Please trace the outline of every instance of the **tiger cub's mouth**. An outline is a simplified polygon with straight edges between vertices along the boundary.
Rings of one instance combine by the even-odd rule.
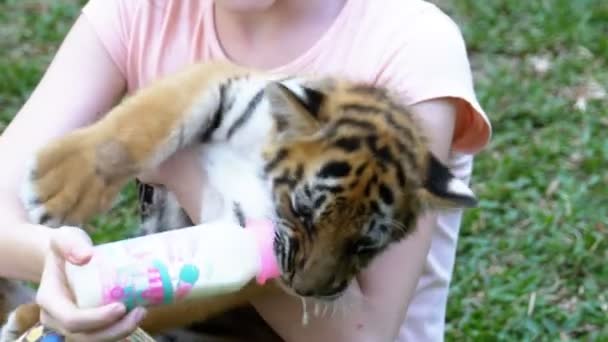
[[[281,275],[277,280],[281,288],[290,295],[301,298],[305,298],[316,299],[322,301],[333,301],[341,297],[346,291],[350,283],[350,279],[344,278],[345,272],[340,272],[332,267],[305,267],[305,260],[296,256],[300,253],[302,247],[300,241],[293,237],[289,229],[280,226],[275,230],[274,243],[274,252],[278,262]]]
[[[346,293],[350,283],[347,281],[342,282],[339,286],[333,287],[318,288],[310,289],[311,288],[301,289],[293,282],[293,273],[289,273],[282,276],[278,279],[279,286],[288,294],[299,298],[308,298],[326,302],[331,302],[336,300],[343,296]]]
[[[281,288],[288,294],[297,298],[312,299],[317,300],[323,302],[331,302],[335,301],[344,296],[347,291],[348,286],[329,292],[317,292],[303,293],[299,292],[281,278],[278,283]]]

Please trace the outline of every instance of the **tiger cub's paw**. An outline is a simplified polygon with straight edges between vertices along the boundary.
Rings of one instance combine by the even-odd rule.
[[[17,340],[29,329],[38,323],[40,315],[40,309],[38,305],[33,303],[27,303],[29,304],[24,304],[18,307],[8,315],[6,321],[0,329],[0,342],[13,342]]]
[[[126,148],[115,141],[109,141],[101,143],[93,142],[87,136],[74,133],[63,138],[57,140],[40,150],[30,162],[26,171],[27,173],[21,191],[21,199],[25,207],[31,222],[57,228],[62,225],[79,225],[84,223],[95,215],[107,211],[121,188],[135,171]]]

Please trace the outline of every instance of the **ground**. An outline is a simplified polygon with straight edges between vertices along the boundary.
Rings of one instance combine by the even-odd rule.
[[[477,93],[495,128],[491,145],[476,158],[473,182],[475,190],[481,199],[479,208],[467,212],[462,226],[448,310],[447,341],[471,340],[546,341],[565,340],[608,341],[608,171],[607,107],[608,67],[608,2],[601,0],[553,0],[519,1],[436,0],[438,4],[460,25],[466,41],[474,72]],[[0,132],[31,92],[75,16],[82,1],[61,1],[0,0]],[[95,241],[106,241],[121,237],[125,226],[134,226],[133,187],[123,193],[121,209],[96,222]]]

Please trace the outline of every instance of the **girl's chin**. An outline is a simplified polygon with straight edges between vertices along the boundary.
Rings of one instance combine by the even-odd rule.
[[[241,12],[253,12],[265,10],[271,7],[277,0],[215,0],[216,5],[230,11]]]

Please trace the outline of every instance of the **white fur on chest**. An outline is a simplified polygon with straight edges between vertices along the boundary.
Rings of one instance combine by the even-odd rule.
[[[246,219],[257,218],[273,218],[273,206],[270,186],[261,177],[263,163],[258,151],[241,150],[226,144],[211,144],[201,148],[201,161],[204,172],[205,180],[203,184],[202,194],[201,221],[220,220],[235,221],[234,203],[238,203]]]
[[[204,171],[204,178],[202,193],[201,213],[200,217],[202,222],[219,219],[224,220],[235,221],[234,203],[238,203],[246,219],[255,218],[274,218],[272,195],[270,184],[261,178],[264,165],[261,152],[273,123],[270,113],[270,105],[267,98],[262,97],[256,105],[251,104],[253,100],[266,86],[268,79],[260,78],[249,78],[232,82],[224,101],[231,102],[230,109],[223,113],[222,122],[212,136],[212,141],[200,147],[201,166]],[[231,128],[243,115],[247,110],[252,110],[247,121],[233,135],[229,134]]]

